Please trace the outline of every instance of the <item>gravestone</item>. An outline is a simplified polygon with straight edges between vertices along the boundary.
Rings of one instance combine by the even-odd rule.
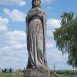
[[[41,4],[41,0],[32,0],[32,7],[29,11],[26,17],[26,27],[27,39],[27,43],[28,57],[28,62],[26,70],[24,72],[24,77],[50,77],[50,71],[48,69],[46,57],[46,45],[45,47],[46,43],[46,25],[47,27],[46,23],[47,25],[46,18],[45,14],[40,5]]]

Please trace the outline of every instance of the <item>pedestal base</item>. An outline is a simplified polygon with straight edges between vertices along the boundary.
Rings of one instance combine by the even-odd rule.
[[[50,77],[50,71],[49,70],[37,69],[28,69],[24,71],[24,77]]]

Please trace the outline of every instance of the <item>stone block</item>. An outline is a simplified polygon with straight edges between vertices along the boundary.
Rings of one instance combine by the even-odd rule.
[[[24,72],[24,76],[22,77],[50,77],[50,71],[49,70],[39,69],[26,69]]]

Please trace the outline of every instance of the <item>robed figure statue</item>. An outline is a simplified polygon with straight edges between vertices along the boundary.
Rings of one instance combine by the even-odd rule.
[[[27,69],[30,69],[28,68],[33,69],[48,69],[47,65],[46,56],[46,45],[45,47],[46,44],[46,40],[45,42],[46,38],[46,21],[45,14],[40,5],[41,4],[41,0],[32,0],[32,6],[31,11],[30,9],[26,17],[26,25],[27,39],[27,44],[28,56],[28,60]]]

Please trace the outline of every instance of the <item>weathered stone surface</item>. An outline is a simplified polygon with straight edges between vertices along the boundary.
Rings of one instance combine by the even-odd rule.
[[[24,72],[24,77],[50,77],[50,71],[48,69],[46,57],[46,45],[45,47],[46,43],[46,27],[47,25],[46,18],[45,14],[40,5],[41,4],[41,0],[32,0],[32,7],[29,11],[26,17],[26,25],[27,39],[27,43],[28,57],[28,61],[27,68]]]
[[[24,71],[24,77],[50,77],[50,71],[49,70],[37,69],[28,69]]]
[[[45,14],[40,5],[41,4],[41,0],[32,0],[32,7],[29,11],[26,17],[26,25],[27,39],[27,44],[28,56],[28,60],[27,69],[48,69],[46,57],[46,45],[45,47],[46,43],[46,25],[47,27],[46,23],[46,19]]]

